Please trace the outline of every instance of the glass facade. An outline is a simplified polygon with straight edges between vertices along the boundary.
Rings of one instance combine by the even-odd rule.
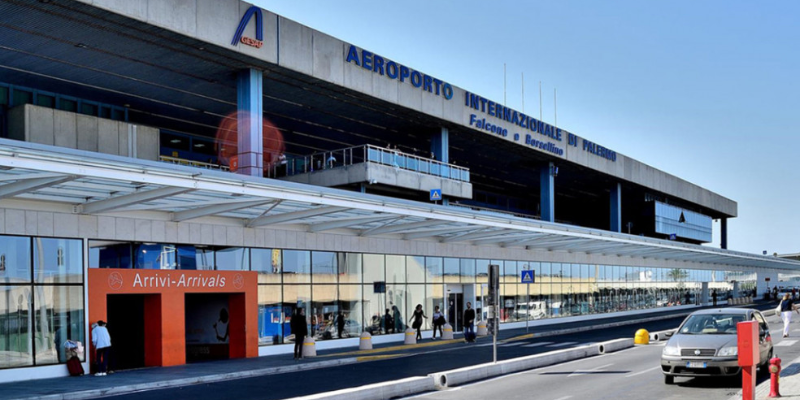
[[[721,299],[725,299],[733,288],[733,280],[740,282],[740,289],[755,284],[755,273],[628,266],[412,256],[279,249],[194,247],[190,245],[148,244],[148,257],[135,256],[145,245],[105,242],[90,242],[90,268],[136,268],[250,270],[258,272],[259,336],[261,345],[290,343],[294,340],[287,323],[296,308],[304,308],[310,335],[318,340],[358,337],[364,329],[374,335],[400,332],[408,327],[412,309],[421,304],[428,318],[436,306],[448,313],[445,303],[449,293],[463,293],[463,302],[472,301],[480,319],[486,318],[484,310],[488,265],[500,265],[501,322],[512,322],[693,304],[699,301],[702,282],[709,282],[709,290],[716,289]],[[30,263],[25,241],[8,240],[1,244],[10,263]],[[62,254],[64,260],[73,259],[76,251],[59,242],[42,241],[42,246],[51,246],[43,254]],[[8,285],[31,281],[29,273],[12,271]],[[534,270],[536,283],[528,285],[519,283],[522,270]],[[432,329],[430,318],[423,323],[423,329]],[[71,282],[72,278],[58,277],[58,282]],[[171,260],[167,254],[176,254]]]
[[[0,368],[10,368],[63,363],[67,361],[63,345],[68,340],[86,342],[84,304],[83,250],[82,240],[34,237],[0,236]],[[84,361],[85,354],[79,354],[80,359]]]

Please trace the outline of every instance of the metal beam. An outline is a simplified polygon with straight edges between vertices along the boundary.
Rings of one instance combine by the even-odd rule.
[[[467,231],[472,231],[481,230],[484,228],[473,226],[469,226],[465,227],[457,227],[443,228],[423,230],[405,234],[403,238],[406,240],[411,240],[436,236],[449,233],[453,233]]]
[[[532,240],[526,247],[541,248],[547,248],[553,245],[565,243],[572,243],[581,239],[576,237],[569,237],[565,238],[548,240]]]
[[[370,229],[362,232],[359,236],[379,235],[389,233],[399,232],[412,229],[435,225],[447,224],[447,221],[425,219],[426,220],[396,225],[389,225],[381,227]]]
[[[163,187],[159,188],[110,198],[94,202],[86,203],[79,206],[80,213],[87,214],[92,214],[102,212],[135,204],[151,201],[184,193],[194,190],[180,187]]]
[[[567,243],[558,245],[548,246],[547,249],[551,251],[564,250],[574,249],[575,247],[582,246],[593,241],[593,239],[576,239],[571,243]]]
[[[205,216],[218,214],[267,204],[274,202],[274,200],[259,200],[237,201],[232,200],[227,203],[194,208],[178,212],[172,213],[172,221],[178,222],[197,218]]]
[[[525,234],[508,234],[498,237],[485,238],[477,240],[473,240],[472,243],[476,245],[492,244],[499,243],[504,243],[513,241],[518,240],[529,240],[533,238],[542,235],[540,234],[534,234],[529,233]]]
[[[381,221],[391,219],[396,219],[398,215],[390,214],[381,214],[368,217],[342,218],[332,221],[318,223],[309,225],[309,232],[319,232],[327,230],[349,227],[349,226],[360,225],[366,223]]]
[[[252,219],[248,221],[247,226],[250,227],[262,226],[287,222],[315,216],[335,213],[341,211],[348,209],[344,207],[328,206],[304,210],[283,213],[269,216],[263,215]]]
[[[56,185],[68,181],[76,179],[76,176],[62,176],[58,177],[44,177],[20,179],[15,182],[0,186],[0,199],[13,197],[17,195],[29,192]]]
[[[484,238],[490,237],[494,237],[506,234],[510,231],[507,229],[496,229],[488,228],[480,231],[447,237],[440,241],[443,243],[446,243],[468,241]]]

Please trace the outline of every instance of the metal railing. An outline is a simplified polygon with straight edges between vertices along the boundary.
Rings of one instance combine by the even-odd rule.
[[[160,155],[159,158],[160,161],[175,164],[195,167],[216,170],[229,171],[229,167],[227,166],[217,164],[202,162],[184,159],[175,157]]]
[[[432,159],[372,145],[363,145],[338,150],[315,153],[306,157],[288,158],[283,162],[276,163],[268,170],[268,177],[278,177],[295,175],[365,163],[375,163],[390,166],[401,169],[463,182],[470,182],[469,169],[451,164],[444,163]]]

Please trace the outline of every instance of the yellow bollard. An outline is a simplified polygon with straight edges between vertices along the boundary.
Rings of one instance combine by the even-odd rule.
[[[476,336],[481,337],[488,336],[488,330],[487,325],[485,321],[480,321],[477,325],[477,327]]]
[[[305,337],[302,349],[302,355],[304,358],[307,357],[317,357],[315,343],[315,339],[309,337]]]
[[[637,344],[649,344],[649,333],[647,330],[643,329],[639,329],[635,334],[634,343]]]
[[[445,340],[450,340],[454,338],[453,333],[453,327],[448,323],[447,323],[443,326],[442,335],[442,339]]]
[[[405,337],[404,344],[409,345],[413,345],[417,343],[416,338],[416,331],[410,327],[408,327],[405,331]]]

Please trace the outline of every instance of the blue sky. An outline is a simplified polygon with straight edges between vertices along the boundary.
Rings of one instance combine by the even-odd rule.
[[[544,121],[554,123],[554,88],[557,92],[558,126],[645,163],[739,202],[739,217],[729,220],[729,249],[751,252],[800,253],[798,205],[800,194],[800,170],[797,159],[800,139],[794,118],[800,107],[800,31],[797,27],[800,2],[784,1],[758,2],[733,0],[677,1],[544,1],[408,0],[400,2],[373,2],[349,0],[275,0],[254,2],[264,8],[494,100],[503,101],[503,63],[507,65],[507,105],[522,109],[521,73],[525,81],[525,109],[529,112],[539,109],[538,84],[542,81]],[[715,223],[714,245],[718,246],[719,228]]]

